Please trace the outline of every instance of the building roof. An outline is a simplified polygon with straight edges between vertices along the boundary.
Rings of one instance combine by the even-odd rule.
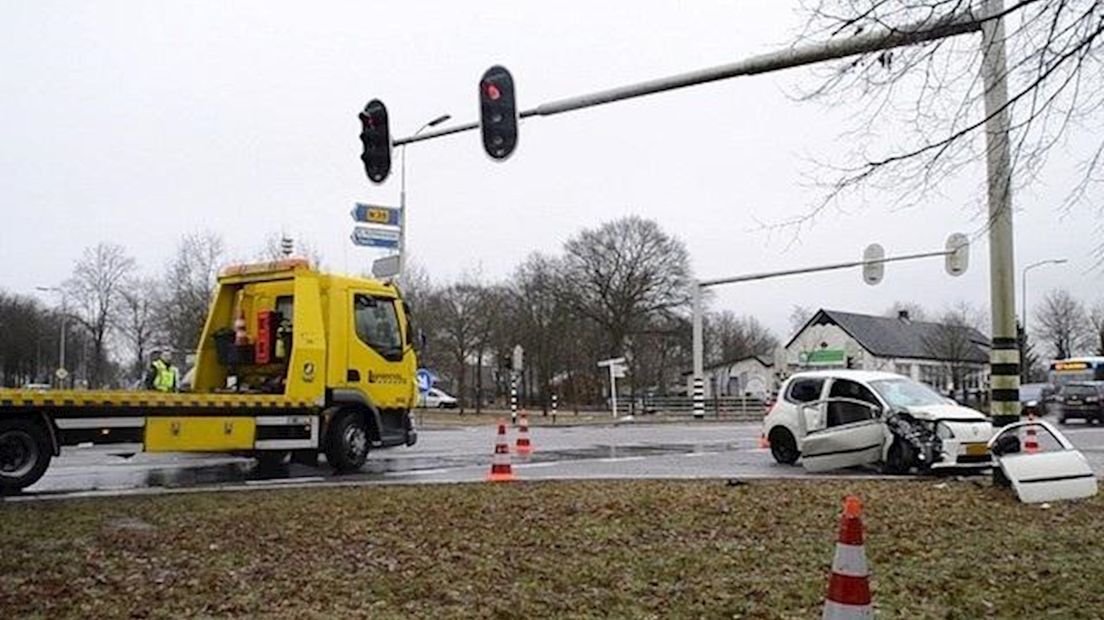
[[[745,361],[754,360],[764,367],[773,367],[773,361],[764,356],[758,355],[752,355],[724,361],[707,365],[703,368],[706,370],[720,368],[733,365]]]
[[[786,349],[810,326],[829,324],[836,325],[852,337],[866,350],[877,357],[894,358],[905,358],[986,363],[989,358],[986,349],[991,345],[988,339],[975,328],[912,320],[902,318],[867,315],[831,310],[821,309],[786,343]],[[954,345],[940,345],[949,341],[955,341]],[[947,352],[953,348],[956,353]],[[957,359],[951,360],[951,354]]]

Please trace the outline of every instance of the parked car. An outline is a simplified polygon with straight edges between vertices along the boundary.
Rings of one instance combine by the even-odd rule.
[[[800,458],[804,469],[818,471],[880,462],[888,473],[905,473],[914,468],[921,470],[963,467],[989,467],[992,461],[986,444],[993,433],[992,423],[984,415],[941,396],[928,386],[901,375],[885,372],[846,370],[826,370],[796,373],[783,384],[779,398],[764,420],[763,430],[769,440],[773,457],[778,463],[793,464]]]
[[[1073,418],[1084,419],[1087,423],[1104,421],[1104,382],[1072,382],[1063,386],[1059,395],[1059,413],[1058,420],[1060,424],[1065,424],[1068,419]]]
[[[437,388],[430,388],[427,392],[421,395],[419,399],[419,407],[426,408],[458,408],[458,402],[456,398]]]

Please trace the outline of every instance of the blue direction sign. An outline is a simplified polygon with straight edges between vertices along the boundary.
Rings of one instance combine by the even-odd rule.
[[[357,203],[351,212],[352,217],[355,222],[380,225],[396,226],[400,226],[400,209],[396,208],[362,203]]]
[[[418,388],[421,393],[426,393],[431,389],[434,378],[433,374],[427,369],[423,368],[416,371],[416,379]]]
[[[352,242],[356,245],[370,247],[394,249],[398,248],[399,242],[399,233],[397,229],[378,228],[370,227],[358,226],[353,229],[351,236]]]

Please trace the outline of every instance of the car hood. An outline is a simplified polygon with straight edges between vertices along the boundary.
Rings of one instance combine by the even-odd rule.
[[[987,417],[975,410],[957,405],[951,404],[944,404],[942,405],[931,405],[919,407],[911,407],[907,408],[908,413],[917,419],[934,421],[941,420],[987,421]]]

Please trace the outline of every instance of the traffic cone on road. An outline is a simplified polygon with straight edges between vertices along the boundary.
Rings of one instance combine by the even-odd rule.
[[[760,438],[758,440],[757,449],[770,449],[770,444],[769,440],[766,436],[765,433],[761,432]]]
[[[1037,428],[1033,425],[1028,425],[1024,427],[1025,432],[1025,436],[1023,448],[1025,453],[1032,454],[1039,452],[1039,446],[1037,436]],[[1035,421],[1035,417],[1033,414],[1029,414],[1028,421],[1033,422]]]
[[[510,453],[508,441],[506,433],[506,424],[504,420],[499,420],[498,429],[495,447],[490,471],[487,477],[487,481],[494,482],[499,482],[512,481],[516,479],[512,469]]]
[[[519,434],[516,443],[516,451],[519,456],[528,456],[532,451],[532,446],[529,435],[528,417],[527,412],[523,411],[520,414]]]
[[[861,520],[862,501],[856,496],[848,496],[844,502],[844,508],[840,523],[840,531],[830,577],[828,592],[822,616],[823,620],[868,619],[873,618],[868,570],[863,543],[863,528]]]

